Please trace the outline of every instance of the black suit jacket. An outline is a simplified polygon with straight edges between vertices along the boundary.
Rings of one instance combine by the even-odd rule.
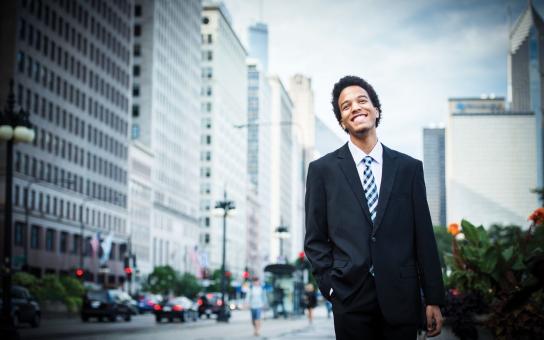
[[[417,324],[421,313],[421,290],[427,305],[441,305],[444,300],[444,290],[436,243],[434,235],[426,195],[422,165],[420,161],[383,146],[382,176],[375,225],[372,224],[363,188],[352,156],[347,143],[339,149],[311,163],[308,170],[305,204],[306,218],[305,253],[311,264],[322,295],[330,300],[329,291],[333,288],[335,297],[344,302],[354,295],[368,278],[370,262],[374,265],[376,293],[380,307],[387,321],[392,324]]]

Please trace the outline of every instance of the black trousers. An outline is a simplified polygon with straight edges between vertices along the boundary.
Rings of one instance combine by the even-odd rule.
[[[381,311],[378,303],[373,279],[369,278],[358,291],[354,296],[343,302],[336,300],[333,296],[333,310],[336,339],[341,340],[403,340],[416,339],[417,335],[417,325],[404,325],[400,326],[388,324]]]

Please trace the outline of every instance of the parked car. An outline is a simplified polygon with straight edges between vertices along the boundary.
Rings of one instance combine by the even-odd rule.
[[[40,326],[41,318],[41,310],[38,303],[25,287],[13,285],[11,289],[12,315],[16,327],[22,323],[27,323],[36,328]],[[3,311],[3,304],[0,300],[0,311]],[[2,296],[2,289],[0,289],[0,296]]]
[[[221,293],[216,292],[207,293],[199,295],[199,299],[197,301],[199,308],[199,316],[202,316],[204,313],[209,319],[212,314],[218,315],[222,307]],[[225,305],[229,306],[228,298],[229,297],[225,296]],[[230,308],[225,309],[230,317]]]
[[[178,318],[181,322],[190,321],[188,320],[195,321],[198,319],[198,311],[193,301],[183,296],[179,296],[154,305],[154,311],[156,322],[160,323],[162,319],[166,319],[171,322]]]
[[[140,314],[142,314],[148,312],[153,312],[153,308],[156,303],[158,303],[163,299],[159,296],[161,295],[151,294],[145,294],[141,296],[140,296],[138,300],[138,309]]]
[[[92,317],[96,317],[100,322],[105,318],[112,322],[116,321],[119,316],[122,316],[125,321],[130,321],[131,319],[132,311],[129,300],[125,299],[122,291],[109,289],[105,289],[101,290],[89,290],[84,294],[81,312],[81,317],[82,321],[87,322]]]

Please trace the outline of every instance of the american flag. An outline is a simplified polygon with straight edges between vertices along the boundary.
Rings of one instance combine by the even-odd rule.
[[[90,243],[92,249],[93,255],[93,257],[97,255],[96,254],[100,245],[100,234],[98,231],[91,240]]]

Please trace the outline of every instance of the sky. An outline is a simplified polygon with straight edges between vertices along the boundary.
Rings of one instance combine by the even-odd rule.
[[[332,86],[343,76],[348,74],[360,76],[372,84],[379,96],[383,113],[378,132],[378,139],[385,145],[422,160],[422,128],[447,123],[448,98],[463,97],[479,97],[484,94],[506,97],[508,34],[509,22],[513,23],[527,6],[527,0],[414,0],[410,1],[344,0],[224,0],[233,22],[233,28],[247,47],[247,27],[257,21],[266,22],[269,30],[269,72],[279,75],[286,86],[290,76],[300,73],[312,78],[316,113],[329,126],[343,138],[348,139],[336,122],[330,102]],[[544,0],[533,2],[540,13],[544,13]]]

